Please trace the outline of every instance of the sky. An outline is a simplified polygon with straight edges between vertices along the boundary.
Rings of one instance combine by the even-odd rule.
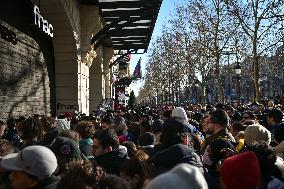
[[[165,25],[170,17],[171,12],[173,12],[176,5],[181,4],[186,1],[184,0],[163,0],[158,16],[154,29],[150,43],[148,49],[150,49],[152,43],[157,37],[161,33],[163,25]],[[148,58],[148,54],[146,53],[142,54],[134,55],[131,56],[130,67],[130,73],[132,74],[137,63],[140,57],[141,57],[142,61],[141,62],[142,74],[144,77],[145,71],[145,66]],[[141,87],[143,86],[143,80],[138,80],[140,81],[132,82],[132,84],[130,86],[130,91],[133,90],[135,95],[136,96],[137,96],[140,88]]]

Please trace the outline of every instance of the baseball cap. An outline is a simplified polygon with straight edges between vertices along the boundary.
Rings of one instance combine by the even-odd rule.
[[[49,149],[43,146],[36,145],[34,146],[29,146],[25,148],[18,153],[14,153],[4,156],[2,160],[1,161],[1,166],[6,169],[8,170],[17,171],[23,171],[26,173],[35,177],[39,180],[44,180],[44,179],[49,177],[50,176],[56,171],[57,167],[57,161],[56,157],[53,152]]]

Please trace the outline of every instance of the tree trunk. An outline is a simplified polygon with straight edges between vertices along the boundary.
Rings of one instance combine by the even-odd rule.
[[[253,41],[253,74],[254,90],[254,101],[257,102],[258,102],[260,98],[259,85],[259,65],[258,61],[257,46],[257,29],[255,33],[254,32]]]
[[[216,68],[215,72],[217,80],[217,83],[219,90],[221,98],[221,103],[225,104],[224,103],[224,91],[221,79],[220,72],[220,55],[218,52],[218,55],[216,57],[216,66],[215,70]]]
[[[201,91],[200,98],[201,96],[200,100],[201,98],[201,104],[204,105],[205,105],[205,74],[203,73],[201,73],[202,80],[201,85]]]

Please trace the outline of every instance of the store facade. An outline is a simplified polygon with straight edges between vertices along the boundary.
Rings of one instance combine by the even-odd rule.
[[[140,49],[146,50],[151,37],[161,0],[138,1],[136,2],[126,1],[122,4],[117,1],[91,0],[2,0],[0,8],[0,113],[0,119],[38,114],[57,115],[77,111],[88,114],[96,109],[101,100],[111,97],[110,66],[113,60],[114,51],[128,50],[133,47],[136,52]],[[141,8],[143,15],[137,18],[138,11],[132,11],[133,7]],[[100,43],[91,42],[95,35]],[[130,19],[131,22],[125,24],[124,19]],[[145,10],[149,10],[145,16],[145,14]]]
[[[2,1],[0,8],[0,87],[1,119],[4,119],[10,117],[15,117],[23,115],[40,114],[50,114],[51,111],[55,111],[55,87],[54,64],[54,58],[52,40],[50,36],[43,31],[39,30],[37,26],[33,26],[34,21],[32,4],[26,1],[17,1],[17,4],[13,1]]]
[[[1,34],[0,43],[0,88],[1,118],[25,116],[36,114],[58,115],[64,113],[77,111],[88,114],[90,109],[90,100],[93,105],[93,110],[99,102],[105,97],[104,84],[109,82],[108,81],[106,68],[104,72],[103,63],[108,64],[112,56],[112,48],[99,47],[96,52],[92,50],[90,43],[91,36],[101,29],[102,25],[97,6],[93,5],[81,5],[75,0],[50,0],[46,1],[12,0],[6,0],[1,2],[0,15],[0,30]],[[89,76],[90,72],[93,74],[91,78]],[[90,99],[90,91],[93,95]]]

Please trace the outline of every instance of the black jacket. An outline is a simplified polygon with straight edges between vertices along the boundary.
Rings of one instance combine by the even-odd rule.
[[[180,144],[177,144],[164,149],[160,144],[159,149],[156,153],[151,159],[151,161],[153,168],[152,172],[155,175],[161,174],[169,170],[175,166],[180,163],[187,163],[191,165],[196,166],[204,175],[206,182],[208,183],[209,189],[220,189],[219,185],[208,171],[204,168],[200,158],[194,151],[194,150],[184,145]]]
[[[54,140],[55,140],[58,135],[59,131],[58,128],[54,127],[55,128],[52,128],[44,135],[42,140],[37,143],[37,145],[41,145],[44,146],[49,147]]]
[[[122,150],[114,150],[116,151],[109,152],[100,156],[95,158],[96,162],[105,169],[108,174],[114,174],[119,175],[119,171],[121,166],[123,163],[128,157],[126,152]]]
[[[203,173],[203,166],[200,158],[194,151],[194,150],[182,144],[177,144],[167,148],[159,150],[151,159],[151,162],[154,167],[154,171],[161,172],[166,171],[172,168],[178,164],[181,163],[187,163],[195,166],[199,168],[202,173]]]

